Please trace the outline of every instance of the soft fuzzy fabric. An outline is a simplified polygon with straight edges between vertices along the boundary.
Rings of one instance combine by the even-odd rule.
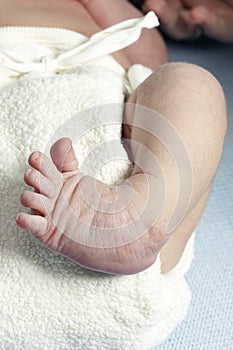
[[[109,183],[115,182],[127,174],[130,165],[125,151],[120,141],[121,131],[121,110],[123,106],[125,87],[125,81],[129,87],[130,83],[127,76],[118,71],[118,66],[112,58],[106,56],[100,65],[94,64],[78,67],[63,74],[42,74],[32,73],[24,75],[16,80],[12,79],[3,83],[0,92],[0,144],[1,154],[0,171],[1,181],[0,185],[1,199],[0,252],[0,350],[27,350],[33,349],[56,350],[147,350],[164,340],[168,335],[186,315],[190,299],[190,291],[184,279],[184,275],[191,263],[193,251],[193,237],[189,242],[182,258],[176,268],[167,275],[161,275],[159,257],[154,265],[144,272],[129,276],[113,276],[87,270],[58,255],[51,252],[36,242],[29,233],[16,228],[15,217],[20,210],[19,197],[24,188],[23,181],[23,174],[27,166],[28,155],[34,150],[45,150],[49,141],[64,134],[73,133],[73,122],[77,128],[77,118],[82,117],[82,127],[89,132],[76,131],[81,135],[75,140],[77,155],[85,172]],[[94,152],[95,156],[89,158],[88,153],[98,145],[109,140],[116,140],[114,154],[119,153],[121,159],[113,159],[110,163],[103,164],[112,154],[108,149]],[[92,128],[101,119],[101,110],[95,106],[117,106],[121,108],[112,109],[114,117],[109,125]],[[103,69],[103,65],[112,67]]]

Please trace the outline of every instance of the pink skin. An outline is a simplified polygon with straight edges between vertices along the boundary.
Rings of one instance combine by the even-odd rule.
[[[175,39],[180,40],[192,38],[192,36],[195,36],[195,32],[197,25],[201,27],[205,35],[214,39],[225,42],[233,42],[233,0],[146,0],[143,7],[146,11],[153,10],[156,12],[160,19],[163,30],[169,35]]]
[[[15,220],[21,228],[31,231],[35,238],[47,247],[88,268],[110,273],[130,274],[140,272],[153,264],[159,251],[168,238],[159,229],[149,223],[144,223],[147,228],[144,234],[134,240],[126,240],[124,245],[119,230],[115,233],[114,228],[118,227],[123,228],[124,235],[131,234],[129,223],[136,221],[143,209],[147,200],[146,182],[144,174],[135,175],[118,187],[110,187],[92,178],[86,176],[81,179],[78,168],[78,163],[69,139],[64,138],[55,143],[51,149],[52,163],[43,153],[35,152],[28,158],[32,169],[27,170],[25,174],[25,182],[34,188],[36,192],[26,191],[20,196],[22,205],[31,209],[33,215],[26,213],[20,213]],[[111,208],[122,193],[124,194],[122,200],[123,206],[121,210],[113,214]],[[99,228],[107,229],[107,236],[102,237]],[[91,204],[89,204],[86,192],[90,194]],[[82,242],[83,237],[86,237],[86,243]],[[108,242],[108,237],[112,237],[111,241]]]

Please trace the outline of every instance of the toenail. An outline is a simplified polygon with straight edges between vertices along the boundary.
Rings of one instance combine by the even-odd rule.
[[[35,161],[37,161],[38,160],[40,155],[39,152],[34,152],[32,155],[32,159]]]
[[[32,169],[28,169],[25,173],[26,178],[27,177],[31,175],[32,171]]]

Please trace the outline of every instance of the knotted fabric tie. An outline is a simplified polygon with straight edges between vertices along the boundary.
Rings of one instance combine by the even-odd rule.
[[[146,28],[150,29],[159,25],[158,19],[154,12],[150,11],[148,14],[141,18],[134,19],[130,19],[112,26],[106,29],[96,33],[81,44],[75,48],[60,54],[55,57],[43,57],[37,62],[28,62],[19,60],[11,54],[8,54],[0,51],[0,71],[2,71],[10,77],[16,77],[33,72],[46,73],[59,73],[69,69],[71,69],[81,64],[98,58],[102,56],[110,54],[126,47],[137,41],[141,34],[142,29]]]

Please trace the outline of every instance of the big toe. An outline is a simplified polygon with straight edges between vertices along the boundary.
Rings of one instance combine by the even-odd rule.
[[[64,172],[76,171],[78,167],[78,162],[72,145],[72,141],[68,138],[63,138],[59,140],[52,146],[50,151],[52,159],[59,171]]]

